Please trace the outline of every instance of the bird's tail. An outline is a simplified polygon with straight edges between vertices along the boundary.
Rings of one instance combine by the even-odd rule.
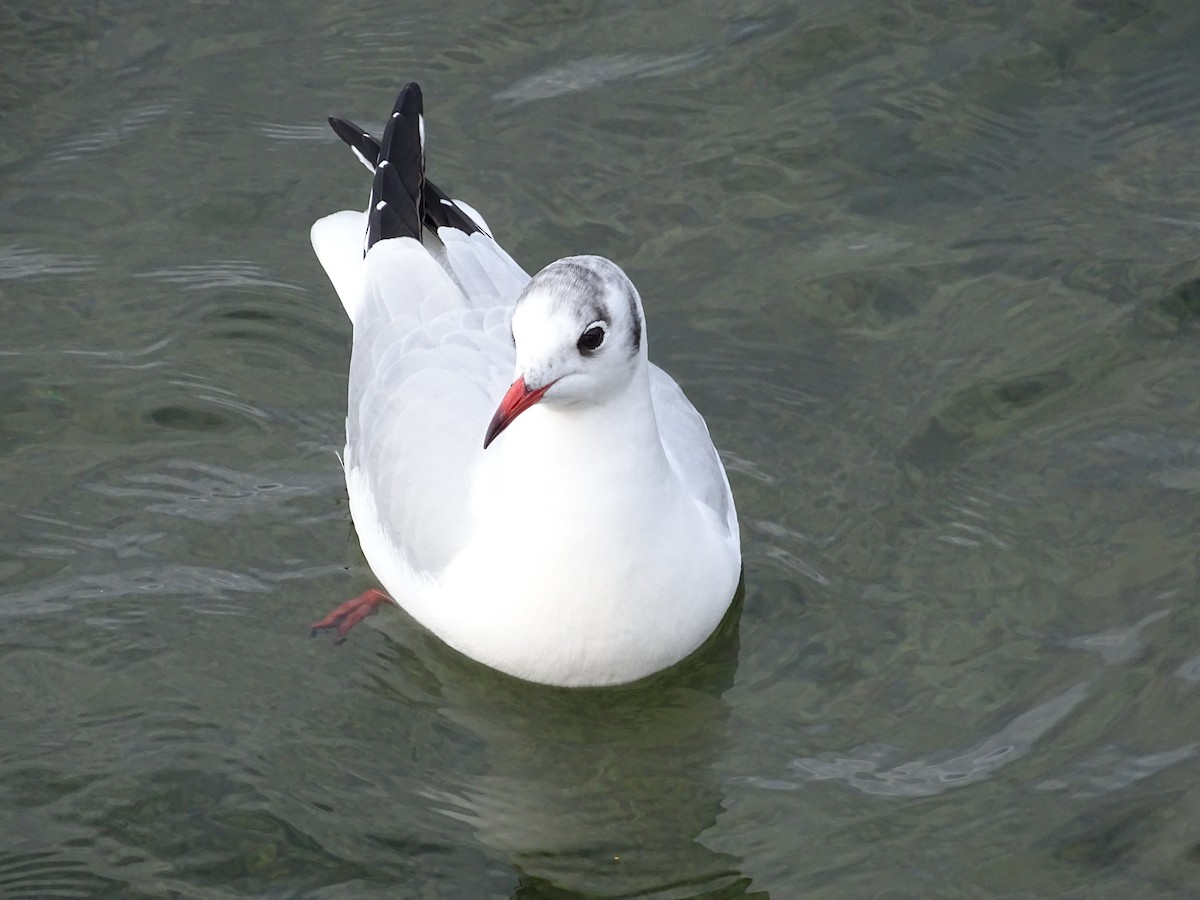
[[[422,93],[418,85],[412,81],[400,90],[381,141],[346,118],[330,117],[329,123],[336,134],[350,147],[357,157],[374,175],[370,199],[364,253],[378,241],[396,237],[412,237],[421,241],[424,229],[436,229],[447,226],[456,228],[468,234],[481,230],[478,223],[433,183],[425,179],[425,136]]]

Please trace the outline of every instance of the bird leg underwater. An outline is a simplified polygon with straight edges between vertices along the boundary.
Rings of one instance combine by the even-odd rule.
[[[365,618],[377,611],[379,604],[393,600],[387,593],[375,588],[371,588],[356,597],[344,602],[323,618],[311,626],[311,637],[316,637],[318,632],[336,628],[335,644],[340,644],[344,642],[349,631]]]

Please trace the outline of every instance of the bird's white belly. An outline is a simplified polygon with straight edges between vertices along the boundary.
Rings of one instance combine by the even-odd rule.
[[[698,646],[719,623],[735,586],[704,564],[654,553],[654,548],[623,546],[621,541],[591,543],[585,556],[570,552],[580,545],[544,547],[482,540],[458,557],[440,579],[448,602],[456,603],[465,614],[457,618],[447,641],[479,659],[519,677],[562,684],[605,684],[636,680],[682,659]],[[604,560],[621,559],[621,565],[604,565]]]
[[[348,472],[352,510],[364,554],[387,590],[408,613],[460,652],[512,675],[537,682],[575,686],[626,683],[647,676],[686,657],[710,635],[723,618],[740,573],[737,554],[720,535],[715,516],[685,515],[655,506],[657,529],[629,528],[604,532],[588,527],[588,519],[557,520],[554,527],[534,531],[519,521],[479,533],[440,573],[414,573],[378,519],[369,492],[356,489],[353,471]]]

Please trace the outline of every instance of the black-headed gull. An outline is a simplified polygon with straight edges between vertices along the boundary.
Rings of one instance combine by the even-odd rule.
[[[313,245],[354,326],[344,466],[352,515],[364,554],[390,596],[422,624],[463,654],[517,677],[547,684],[579,686],[627,683],[670,666],[698,648],[721,621],[736,591],[741,565],[737,518],[728,480],[702,418],[670,376],[648,361],[644,314],[639,294],[619,266],[599,256],[574,256],[555,261],[531,279],[492,238],[487,224],[469,205],[450,198],[424,177],[424,121],[420,89],[411,83],[401,91],[380,142],[345,119],[329,122],[375,175],[367,212],[342,211],[318,220],[310,231]],[[315,625],[347,630],[388,596],[370,590]]]

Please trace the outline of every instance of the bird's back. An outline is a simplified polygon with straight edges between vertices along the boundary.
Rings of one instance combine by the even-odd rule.
[[[424,178],[423,115],[419,88],[410,84],[400,95],[381,141],[342,119],[334,127],[375,174],[368,212],[343,211],[321,219],[312,227],[312,243],[354,325],[348,396],[347,439],[344,461],[353,504],[371,500],[378,520],[409,566],[418,571],[435,572],[466,540],[462,527],[452,527],[467,515],[469,475],[481,451],[482,430],[513,369],[513,347],[508,325],[512,304],[530,277],[495,243],[475,211],[452,200]]]

